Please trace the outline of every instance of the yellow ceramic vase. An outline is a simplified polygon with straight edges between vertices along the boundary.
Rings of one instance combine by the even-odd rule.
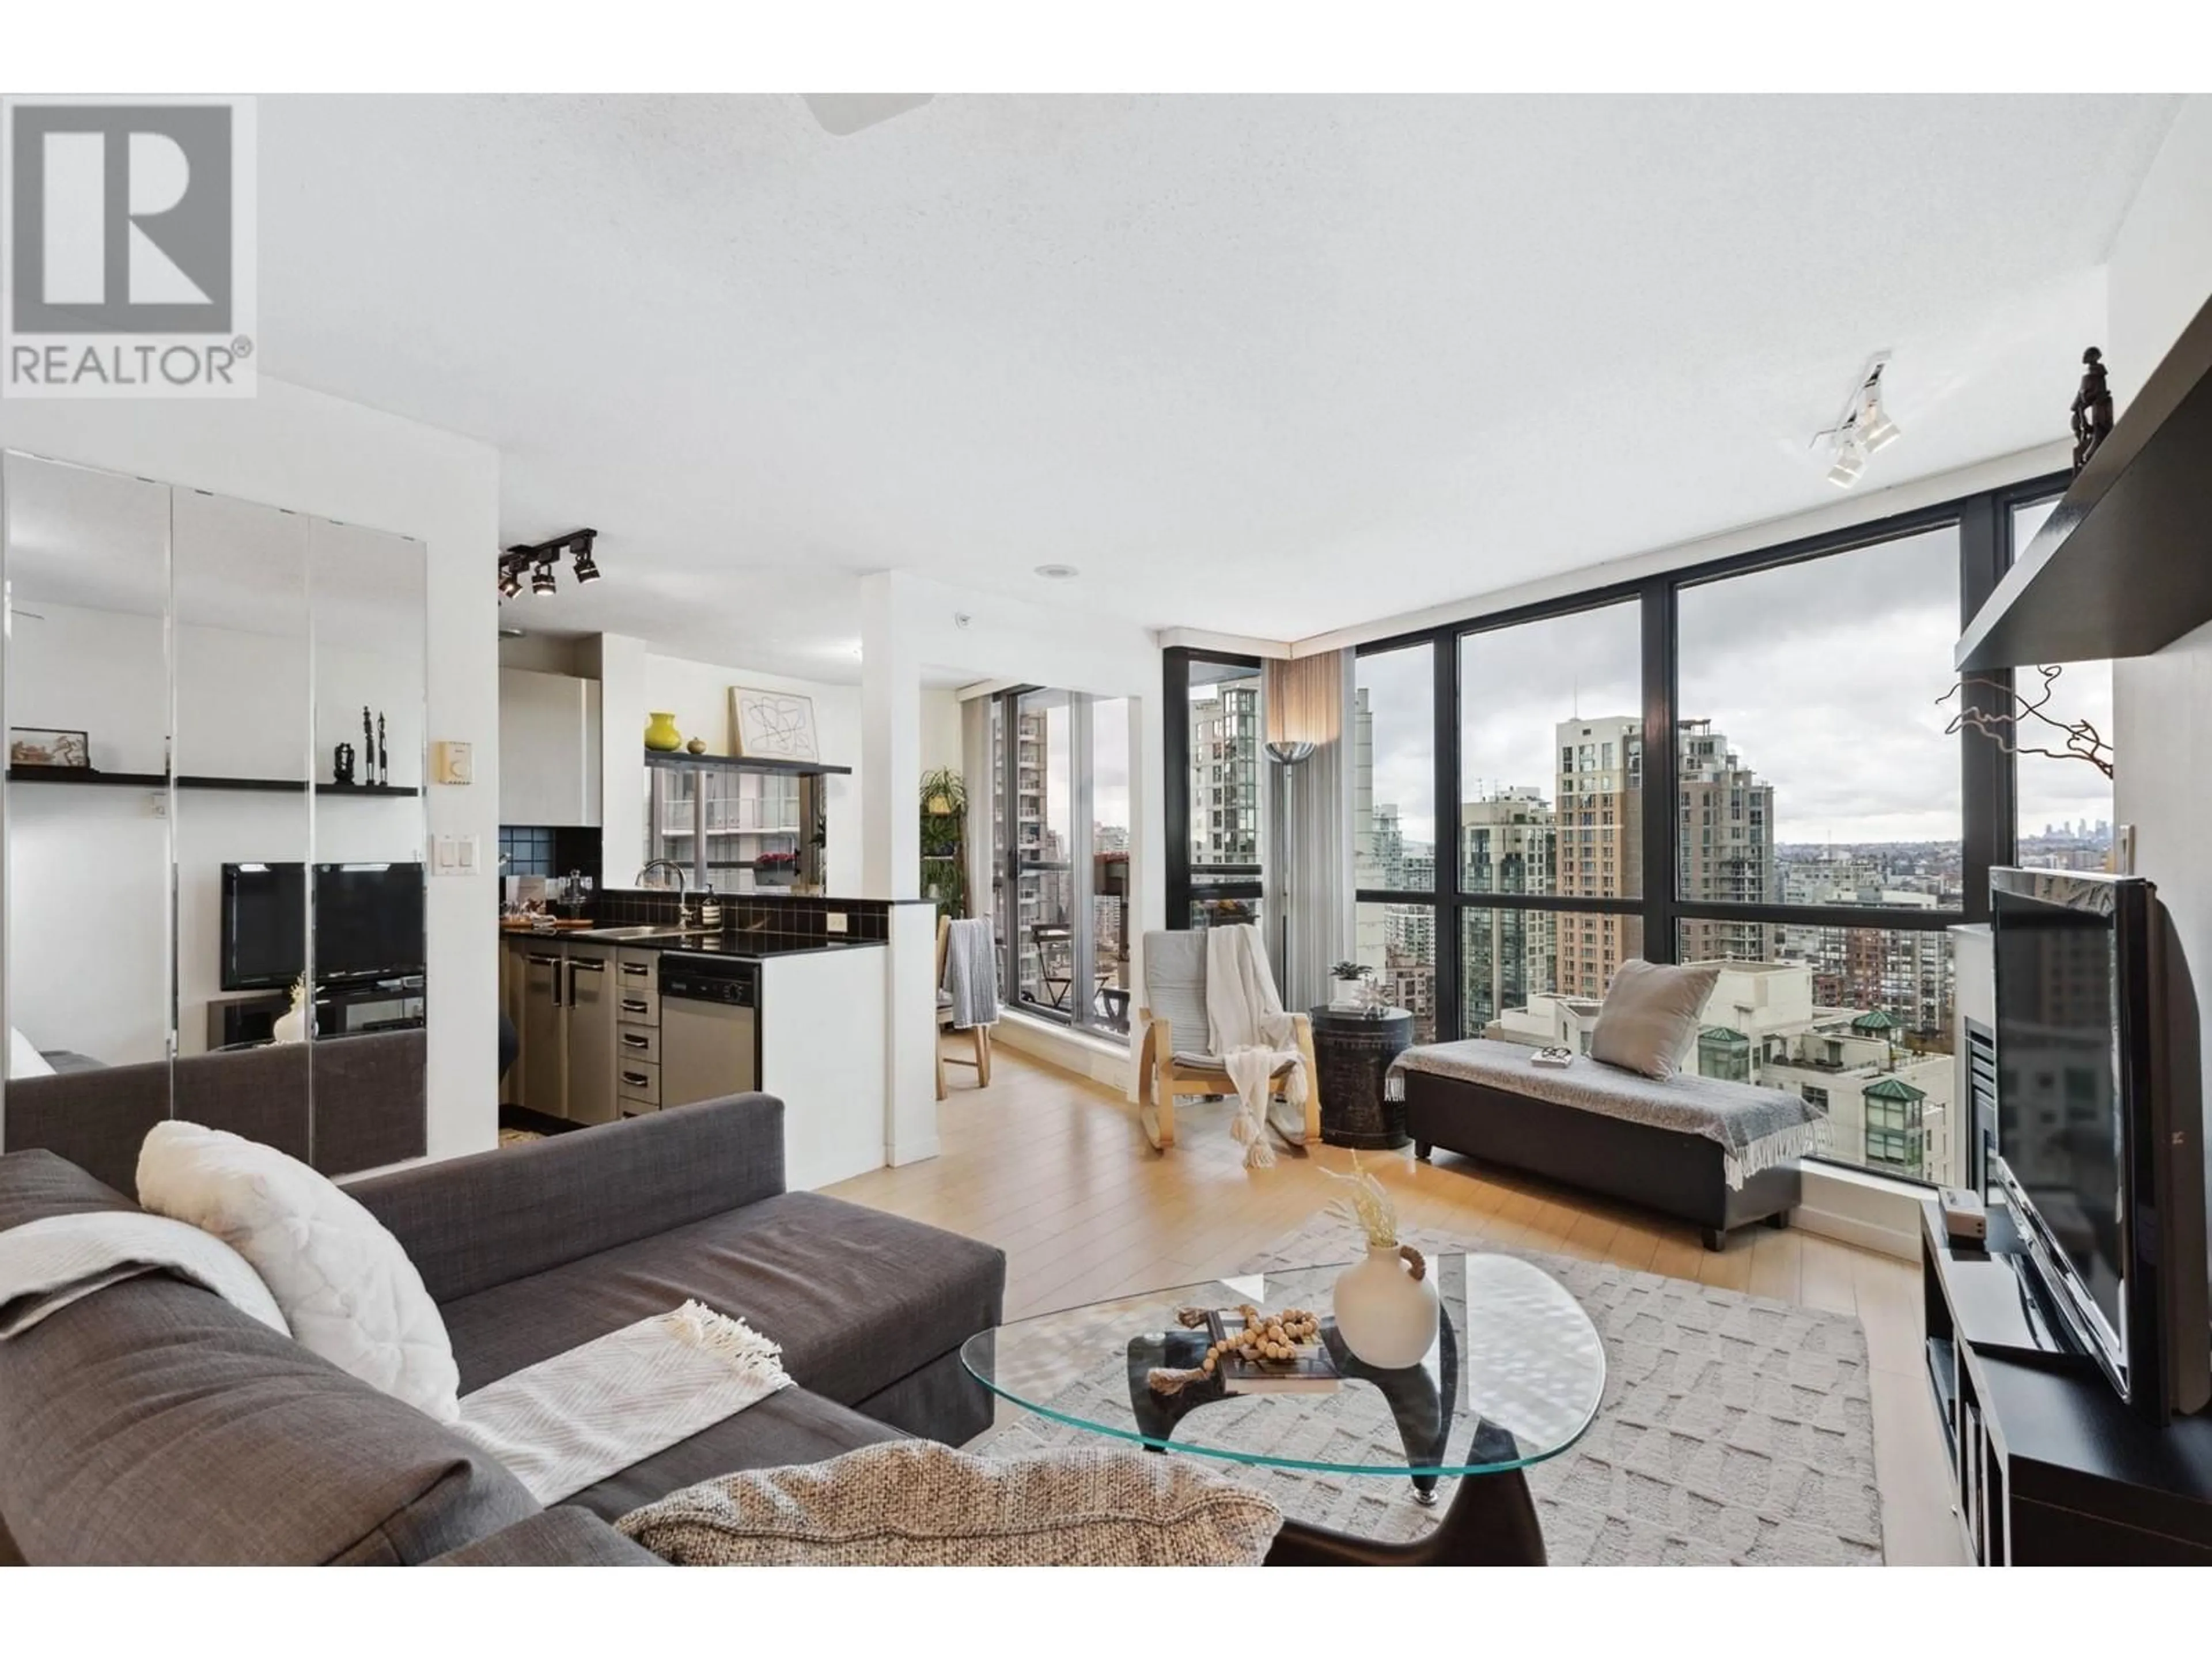
[[[682,747],[684,740],[674,722],[674,714],[670,712],[654,712],[650,714],[648,725],[644,734],[644,743],[647,749],[657,751],[675,751]]]

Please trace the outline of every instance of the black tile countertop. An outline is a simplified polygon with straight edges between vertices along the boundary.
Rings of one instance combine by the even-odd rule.
[[[568,942],[750,960],[886,947],[885,940],[872,939],[830,939],[758,931],[727,930],[711,933],[678,933],[673,930],[636,935],[625,927],[602,929],[572,929],[544,933],[518,929],[501,929],[502,939],[555,943]]]

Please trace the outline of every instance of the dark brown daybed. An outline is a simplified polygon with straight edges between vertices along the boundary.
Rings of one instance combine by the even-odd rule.
[[[1814,1150],[1821,1110],[1784,1091],[1686,1075],[1656,1081],[1579,1056],[1564,1071],[1535,1067],[1525,1045],[1479,1039],[1409,1049],[1394,1064],[1393,1077],[1401,1084],[1416,1156],[1426,1160],[1437,1146],[1650,1208],[1699,1226],[1708,1249],[1721,1249],[1729,1230],[1761,1219],[1781,1226],[1802,1195],[1797,1156]]]

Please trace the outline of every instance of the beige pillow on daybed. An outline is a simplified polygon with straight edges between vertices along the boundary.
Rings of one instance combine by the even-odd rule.
[[[620,1518],[617,1529],[677,1565],[1260,1565],[1282,1521],[1275,1503],[1184,1458],[1103,1446],[999,1458],[975,1456],[918,1438],[870,1446],[820,1463],[732,1474],[684,1489]]]
[[[1632,958],[1617,969],[1592,1033],[1589,1052],[1594,1060],[1662,1081],[1675,1074],[1698,1034],[1702,1012],[1717,981],[1718,969],[1709,966],[1664,966]]]

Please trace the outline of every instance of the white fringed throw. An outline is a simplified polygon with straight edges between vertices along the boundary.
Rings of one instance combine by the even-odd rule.
[[[717,1312],[694,1300],[667,1314],[653,1316],[510,1375],[462,1399],[460,1429],[499,1459],[539,1501],[550,1505],[708,1428],[792,1384],[780,1361],[781,1347],[737,1318]]]
[[[1307,1083],[1297,1048],[1295,1019],[1284,1011],[1256,927],[1240,925],[1207,929],[1206,995],[1210,1052],[1220,1059],[1239,1097],[1240,1109],[1231,1127],[1233,1137],[1246,1146],[1246,1168],[1269,1168],[1276,1161],[1266,1135],[1267,1103],[1274,1076],[1288,1066],[1285,1092],[1292,1107],[1304,1107]]]

